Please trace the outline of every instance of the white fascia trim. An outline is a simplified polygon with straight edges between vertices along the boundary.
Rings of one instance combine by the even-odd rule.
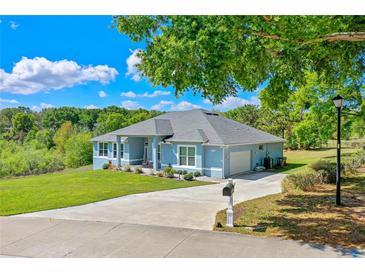
[[[286,141],[278,141],[274,142],[260,142],[250,143],[234,144],[228,145],[224,145],[221,147],[225,147],[240,146],[249,145],[264,144],[272,144],[283,143]]]

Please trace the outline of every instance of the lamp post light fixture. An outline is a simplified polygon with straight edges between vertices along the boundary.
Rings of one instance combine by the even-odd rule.
[[[341,111],[344,103],[344,99],[342,96],[338,95],[332,99],[335,106],[337,109],[337,157],[336,178],[336,204],[337,206],[341,205]]]

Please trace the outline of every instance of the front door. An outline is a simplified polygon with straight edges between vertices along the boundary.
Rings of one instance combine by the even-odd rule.
[[[143,161],[146,163],[147,161],[148,155],[147,157],[148,153],[148,142],[145,142],[144,147]]]

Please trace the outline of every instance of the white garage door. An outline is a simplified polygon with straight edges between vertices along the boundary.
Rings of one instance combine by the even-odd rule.
[[[250,165],[251,159],[251,151],[241,151],[237,152],[230,152],[230,175],[231,175],[248,171],[251,169],[251,163]]]

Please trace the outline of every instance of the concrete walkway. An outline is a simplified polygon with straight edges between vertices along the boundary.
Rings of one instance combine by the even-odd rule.
[[[208,230],[212,230],[217,212],[227,207],[227,197],[222,197],[222,189],[227,182],[227,180],[216,179],[217,184],[195,187],[153,192],[126,196],[94,203],[78,206],[19,215],[16,217],[41,217],[70,220],[99,221],[162,226],[197,229]],[[234,198],[235,203],[280,192],[280,182],[285,175],[263,172],[239,176],[233,179],[236,184]],[[210,182],[211,178],[204,178]]]
[[[257,258],[270,257],[351,257],[355,254],[360,257],[365,254],[350,250],[338,249],[317,245],[309,245],[290,240],[283,240],[276,238],[262,238],[237,234],[167,227],[109,222],[63,220],[43,218],[16,218],[2,217],[0,221],[0,257],[95,257],[182,257],[186,258],[207,257],[253,257]]]

